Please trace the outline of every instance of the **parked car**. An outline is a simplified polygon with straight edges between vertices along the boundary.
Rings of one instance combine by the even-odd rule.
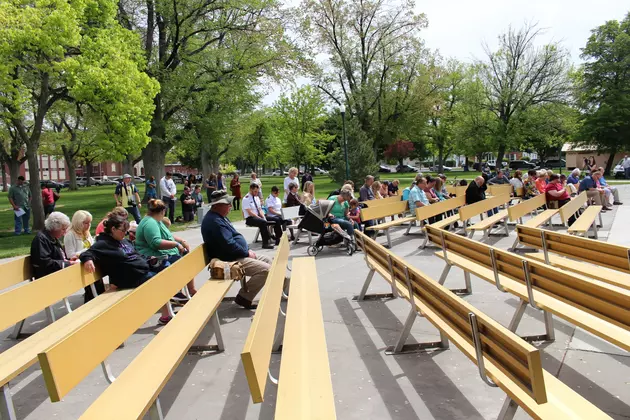
[[[618,179],[623,178],[625,178],[625,171],[623,165],[623,163],[624,159],[622,158],[614,168],[613,171],[614,177]]]
[[[86,185],[86,178],[84,177],[77,177],[76,179],[77,187],[85,187]],[[69,188],[70,184],[70,182],[71,181],[67,180],[63,182],[64,187]]]
[[[41,180],[40,183],[40,187],[43,188],[46,186],[50,187],[48,188],[59,190],[65,187],[64,183],[62,183],[50,180]]]
[[[430,166],[429,170],[436,172],[440,171],[439,170],[439,166],[440,165]],[[448,172],[452,171],[452,167],[444,166],[443,167],[443,172]]]
[[[282,171],[278,169],[274,171],[270,174],[273,176],[282,176]]]
[[[379,167],[378,172],[383,173],[390,173],[392,172],[391,168],[388,167],[384,165],[379,165]]]
[[[318,167],[316,167],[315,169],[314,167],[313,174],[316,175],[327,175],[330,173],[326,170],[322,169]]]
[[[103,177],[93,177],[93,178],[97,183],[97,185],[116,185],[117,183],[118,182],[113,179],[109,178],[107,176]]]
[[[419,172],[419,169],[410,165],[398,165],[396,168],[396,172],[401,173],[408,173],[415,172],[415,173]]]
[[[514,170],[519,169],[525,169],[527,170],[532,169],[536,167],[536,165],[527,161],[521,160],[514,160],[509,162],[509,168]]]
[[[496,167],[496,161],[494,160],[489,160],[486,162],[491,170],[494,170]],[[508,166],[508,163],[504,161],[502,163],[502,167],[504,168]]]
[[[541,162],[539,166],[537,167],[544,169],[566,169],[566,161],[563,159],[548,159],[548,160]]]

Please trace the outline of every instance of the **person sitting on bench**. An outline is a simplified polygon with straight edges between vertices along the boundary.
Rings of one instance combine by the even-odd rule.
[[[424,191],[426,187],[426,179],[420,175],[416,175],[415,184],[412,188],[410,192],[408,200],[409,206],[409,210],[413,216],[417,207],[427,206],[430,204],[428,199]]]
[[[64,214],[60,212],[52,212],[44,222],[44,229],[38,232],[32,240],[30,253],[33,272],[33,276],[37,279],[53,273],[71,265],[78,263],[77,257],[74,256],[68,259],[61,245],[60,239],[65,235],[71,224],[70,219]]]
[[[485,198],[485,188],[484,190],[485,177],[479,176],[474,179],[474,181],[469,184],[466,190],[465,196],[467,205],[475,203],[481,201]]]
[[[223,261],[236,261],[241,263],[246,276],[251,277],[246,286],[246,290],[241,289],[235,299],[235,303],[247,309],[254,309],[257,305],[252,302],[254,298],[264,286],[272,261],[269,257],[257,255],[251,250],[242,234],[238,232],[227,218],[232,206],[232,197],[221,191],[212,192],[209,204],[210,210],[202,220],[201,232],[207,254],[210,259],[217,258]],[[257,199],[258,188],[254,189],[250,187],[250,194],[254,194]]]
[[[270,243],[271,236],[267,228],[267,220],[262,208],[259,196],[259,186],[255,183],[251,183],[248,194],[243,198],[242,205],[243,216],[245,217],[245,225],[259,228],[263,243],[263,249],[274,249],[274,245]],[[274,230],[277,241],[282,235],[282,220],[274,220]]]
[[[282,202],[279,196],[279,188],[276,186],[272,186],[270,196],[266,199],[265,203],[268,211],[266,215],[266,220],[273,222],[281,222],[283,231],[286,231],[286,225],[292,222],[289,220],[284,220],[282,214]],[[281,237],[276,237],[276,245],[278,245],[280,241]],[[291,232],[291,240],[294,240],[293,232]]]
[[[613,205],[623,205],[619,198],[619,192],[617,188],[608,184],[604,177],[604,168],[599,166],[598,171],[602,174],[599,180],[599,183],[604,190],[608,199],[609,204],[610,203],[610,196],[614,197],[613,198]]]
[[[536,170],[530,169],[528,172],[528,177],[524,180],[523,184],[524,190],[524,199],[533,198],[540,194],[536,186],[537,174]]]
[[[503,170],[498,170],[496,176],[488,180],[488,184],[491,185],[497,185],[508,184],[510,183],[509,179],[505,175]]]
[[[579,184],[579,192],[586,191],[588,199],[592,199],[595,204],[603,207],[601,211],[607,211],[612,209],[605,199],[605,193],[603,189],[597,187],[597,183],[602,175],[597,171],[593,171],[590,175],[585,177]]]
[[[567,187],[563,186],[560,180],[560,175],[556,174],[552,174],[550,177],[550,181],[546,188],[546,199],[548,204],[553,201],[557,201],[559,208],[563,206],[571,201],[570,195]],[[575,220],[575,216],[571,216],[569,219],[569,225],[573,224]]]

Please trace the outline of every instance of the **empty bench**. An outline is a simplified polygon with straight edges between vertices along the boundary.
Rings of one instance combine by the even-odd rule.
[[[401,201],[399,196],[389,198],[397,198],[397,201],[392,201],[386,205],[378,205],[372,207],[368,204],[369,207],[361,209],[361,218],[362,222],[375,220],[376,221],[390,217],[407,213],[409,209],[407,201]],[[391,241],[389,229],[392,227],[400,226],[406,223],[410,223],[416,220],[415,216],[410,216],[408,217],[402,217],[395,220],[374,225],[367,228],[367,230],[377,231],[375,232],[384,231],[386,234],[388,247],[391,247]],[[371,201],[378,201],[389,200],[387,199],[380,200],[372,200],[367,203],[373,203]]]
[[[625,350],[630,350],[630,292],[586,277],[557,269],[544,263],[492,247],[442,230],[428,228],[428,232],[431,240],[443,248],[435,254],[447,263],[439,280],[443,285],[453,265],[463,270],[495,285],[500,291],[514,295],[520,299],[520,303],[516,310],[508,328],[515,332],[529,303],[532,308],[543,311],[546,331],[545,335],[526,337],[530,340],[554,340],[553,314],[598,336],[603,339]],[[471,288],[468,274],[466,287]]]
[[[519,224],[523,224],[523,216],[529,215],[531,216],[524,224],[526,226],[537,227],[542,225],[545,223],[551,224],[552,217],[558,213],[559,209],[546,209],[538,213],[538,210],[547,204],[545,193],[523,201],[516,205],[508,207],[508,215],[511,222],[517,221]],[[518,245],[518,238],[516,238],[514,243],[511,248],[513,251]]]
[[[602,226],[603,224],[601,217],[602,206],[593,205],[589,205],[568,228],[568,232],[571,234],[578,234],[586,236],[589,230],[591,230],[595,239],[598,235],[597,230],[598,226],[596,220],[599,216],[599,225]],[[586,191],[583,192],[560,208],[559,213],[564,224],[568,225],[570,218],[578,213],[588,201]]]
[[[386,350],[387,355],[434,348],[447,349],[451,341],[478,367],[481,378],[489,386],[501,388],[507,395],[498,418],[502,420],[513,419],[519,405],[534,418],[552,420],[573,418],[606,419],[607,415],[542,368],[540,351],[456,295],[363,234],[358,233],[357,238],[365,252],[367,265],[370,269],[369,278],[378,272],[411,306],[407,319],[395,345]],[[411,345],[405,344],[413,324],[419,313],[439,330],[441,341]]]
[[[278,384],[275,414],[275,419],[287,420],[300,419],[335,419],[336,417],[318,285],[314,257],[294,258],[292,262],[291,279],[286,314],[282,311],[281,302],[285,288],[285,274],[288,262],[288,252],[277,257],[272,266],[241,355],[242,362],[252,398],[253,403],[263,402],[267,380],[272,351],[282,351],[281,365],[278,379],[272,378],[273,382]],[[286,317],[285,322],[278,325],[278,317]]]
[[[587,238],[525,226],[517,225],[516,229],[517,239],[521,244],[529,247],[542,250],[542,253],[528,254],[528,257],[543,261],[558,268],[590,277],[615,286],[630,290],[630,247],[618,245]]]
[[[192,279],[200,272],[206,269],[209,260],[205,255],[203,246],[200,246],[135,289],[114,292],[110,295],[124,294],[117,302],[41,352],[38,356],[48,392],[52,402],[58,402],[100,364],[103,368],[107,381],[112,384],[80,418],[93,419],[138,419],[150,410],[152,418],[161,419],[161,410],[157,396],[206,324],[211,318],[217,345],[201,347],[205,350],[223,351],[223,343],[216,310],[233,283],[231,280],[212,280],[203,285],[199,290],[158,335],[151,341],[125,370],[119,378],[115,379],[105,359],[113,352]]]

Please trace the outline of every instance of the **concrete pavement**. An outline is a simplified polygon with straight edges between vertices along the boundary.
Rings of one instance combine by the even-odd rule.
[[[383,353],[386,346],[393,344],[407,314],[409,305],[400,299],[377,302],[356,302],[351,299],[359,290],[368,272],[361,252],[349,258],[343,250],[325,248],[317,258],[317,269],[338,419],[495,419],[505,396],[500,389],[487,387],[479,378],[477,367],[454,346],[447,350],[419,354],[388,356]],[[276,387],[269,382],[264,403],[253,405],[239,357],[254,313],[225,302],[218,310],[226,349],[224,353],[207,356],[187,355],[161,394],[162,407],[167,419],[267,420],[273,418]],[[584,397],[616,419],[630,419],[630,358],[628,353],[564,321],[555,318],[556,342],[538,345],[543,351],[544,367]],[[53,404],[49,401],[39,367],[35,365],[12,383],[18,419],[77,419],[107,386],[99,367],[61,402]],[[473,294],[464,298],[504,325],[508,324],[518,302],[516,298],[502,293],[489,283],[473,277]],[[403,237],[401,228],[392,234],[394,252],[436,280],[445,264],[434,255],[435,248],[417,249],[422,240],[419,236]],[[126,342],[126,346],[114,352],[108,359],[115,374],[120,372],[160,330],[156,314]],[[600,239],[630,245],[629,206],[621,206],[603,215],[604,226],[600,232]],[[542,315],[529,308],[517,332],[522,335],[543,333]],[[439,334],[427,320],[418,317],[412,330],[410,341],[436,340]],[[510,247],[515,237],[512,231],[510,237],[491,237],[489,242],[503,249]],[[453,269],[446,285],[452,287],[462,287],[464,279],[460,270]],[[176,233],[195,245],[200,244],[201,238],[198,229]],[[30,319],[26,331],[36,331],[45,325],[45,317],[41,314]],[[370,291],[388,292],[388,284],[376,275]],[[291,257],[306,256],[306,245],[299,244],[291,249]],[[236,226],[251,241],[256,231],[240,222]],[[196,342],[203,344],[212,339],[212,329],[208,326]],[[630,205],[630,186],[620,186],[622,200]],[[0,342],[2,351],[13,344],[4,331]],[[271,372],[276,376],[279,369],[279,356],[273,355]],[[79,294],[71,298],[73,306],[78,306],[83,298]],[[204,281],[208,274],[203,273],[197,278],[198,284]],[[529,417],[519,408],[517,419]],[[228,295],[235,295],[238,290],[236,285]],[[262,253],[259,242],[253,249]],[[62,307],[58,304],[57,313],[63,315]]]

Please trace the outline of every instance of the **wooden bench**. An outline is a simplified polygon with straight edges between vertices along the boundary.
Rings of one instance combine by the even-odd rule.
[[[401,201],[401,196],[397,195],[398,196],[393,196],[380,199],[377,199],[360,202],[360,203],[368,207],[366,208],[372,208],[377,207],[384,206]]]
[[[216,309],[232,285],[232,281],[211,281],[202,288],[170,322],[162,332],[166,331],[164,337],[154,339],[134,361],[132,369],[119,384],[106,363],[106,358],[113,352],[193,278],[207,267],[209,260],[205,255],[203,246],[200,246],[135,289],[112,292],[114,296],[122,293],[122,297],[105,310],[95,315],[89,320],[41,352],[38,356],[45,383],[52,402],[58,402],[100,364],[103,368],[107,382],[118,384],[104,399],[107,403],[97,402],[97,409],[90,409],[87,418],[110,418],[105,413],[117,413],[116,418],[123,418],[126,409],[136,410],[131,418],[140,418],[149,409],[174,370],[209,319],[213,317],[214,332],[217,342],[217,346],[205,346],[204,350],[224,350]],[[120,400],[111,397],[122,398],[126,392],[129,404],[121,405]],[[153,405],[152,411],[157,415],[160,411],[159,402]],[[129,387],[133,381],[139,381],[143,386],[134,385]]]
[[[447,185],[446,187],[447,191],[449,194],[453,194],[458,197],[463,196],[465,196],[465,192],[467,188],[467,185],[463,186],[457,185],[458,186],[452,185]]]
[[[446,265],[439,281],[443,285],[452,266],[456,266],[485,280],[496,285],[499,290],[516,296],[521,300],[508,328],[515,332],[522,318],[528,303],[535,309],[542,311],[544,315],[546,334],[525,338],[532,341],[547,340],[552,341],[555,337],[552,314],[578,326],[625,350],[630,350],[630,292],[604,283],[555,268],[544,263],[486,245],[442,230],[428,228],[429,235],[432,241],[442,246],[442,250],[435,254],[445,261]]]
[[[518,225],[516,229],[517,237],[521,244],[543,251],[538,254],[529,254],[528,256],[545,262],[559,268],[577,273],[626,289],[630,289],[630,247],[623,246],[562,233]]]
[[[597,238],[597,225],[596,220],[599,216],[599,225],[603,226],[601,215],[602,206],[591,205],[584,211],[568,229],[569,233],[586,235],[589,230],[592,230],[594,238]],[[569,218],[573,216],[587,204],[587,196],[586,191],[584,191],[559,209],[559,213],[564,224],[568,226]]]
[[[31,280],[33,279],[32,268],[30,260],[30,256],[23,256],[2,264],[0,264],[0,272],[2,272],[2,276],[0,278],[0,291],[16,285],[22,282]]]
[[[288,252],[277,257],[268,276],[266,284],[244,346],[241,357],[253,403],[263,403],[268,374],[278,385],[275,419],[336,419],[335,410],[316,271],[314,257],[294,258],[292,264],[290,289],[286,313],[282,311],[281,300],[285,286],[285,273],[288,262]],[[268,373],[272,351],[283,351],[278,381]],[[287,316],[284,324],[278,325],[278,317]]]
[[[524,225],[537,227],[545,223],[551,224],[552,217],[558,213],[558,209],[547,209],[537,213],[539,209],[547,204],[545,194],[541,194],[537,196],[524,201],[518,204],[508,207],[508,212],[509,220],[513,222],[516,221],[520,224],[523,224],[523,216],[528,215],[533,216]],[[515,250],[518,245],[518,237],[510,249]]]
[[[488,238],[494,225],[500,223],[504,224],[505,234],[509,235],[507,222],[508,214],[507,210],[502,210],[495,214],[486,218],[483,217],[483,214],[490,210],[506,205],[512,200],[509,194],[497,195],[478,202],[461,207],[459,211],[461,221],[467,221],[473,217],[480,214],[482,220],[464,229],[469,232],[469,237],[472,238],[475,232],[480,231],[484,232],[484,239]]]
[[[508,195],[513,195],[514,191],[514,190],[511,184],[488,184],[487,189],[487,194],[494,197],[495,196],[499,196],[507,194]]]
[[[416,217],[415,219],[420,226],[421,230],[424,232],[423,228],[427,223],[428,219],[440,215],[444,214],[449,211],[453,211],[465,205],[465,196],[461,195],[453,198],[426,206],[416,208]],[[460,220],[460,215],[456,213],[450,216],[444,217],[438,221],[433,222],[432,225],[442,227],[451,226]],[[423,242],[420,246],[420,248],[424,248],[428,241],[425,233],[425,237]],[[410,224],[405,234],[409,234],[412,225]]]
[[[390,216],[400,215],[408,212],[409,206],[407,201],[401,201],[399,197],[398,200],[387,205],[382,205],[373,207],[369,207],[361,209],[361,219],[363,222],[383,219]],[[384,231],[386,234],[388,246],[391,247],[391,241],[389,229],[392,227],[399,226],[405,223],[410,223],[416,220],[415,216],[411,216],[409,217],[402,217],[392,221],[374,225],[367,228],[368,230],[379,231]]]
[[[4,418],[16,419],[10,389],[10,382],[36,362],[39,353],[124,297],[127,291],[114,294],[106,293],[72,311],[68,304],[69,313],[37,332],[31,335],[0,354],[0,392],[4,395],[0,399],[0,412]],[[0,318],[0,330],[4,330],[14,325],[20,329],[23,320],[45,309],[50,313],[49,317],[54,318],[51,307],[55,303],[90,285],[101,278],[97,273],[91,274],[84,271],[81,265],[76,264],[46,276],[0,293],[0,306],[3,312]]]
[[[600,419],[609,417],[542,368],[540,351],[447,289],[364,235],[358,232],[357,241],[361,243],[370,272],[368,276],[369,281],[378,272],[411,306],[407,319],[395,345],[388,347],[385,354],[396,354],[435,348],[447,349],[451,341],[472,361],[477,364],[481,379],[488,385],[501,388],[507,395],[499,416],[501,420],[513,419],[519,405],[534,418],[551,420],[574,418]],[[413,324],[419,313],[439,330],[441,339],[437,342],[413,344],[405,344]]]

